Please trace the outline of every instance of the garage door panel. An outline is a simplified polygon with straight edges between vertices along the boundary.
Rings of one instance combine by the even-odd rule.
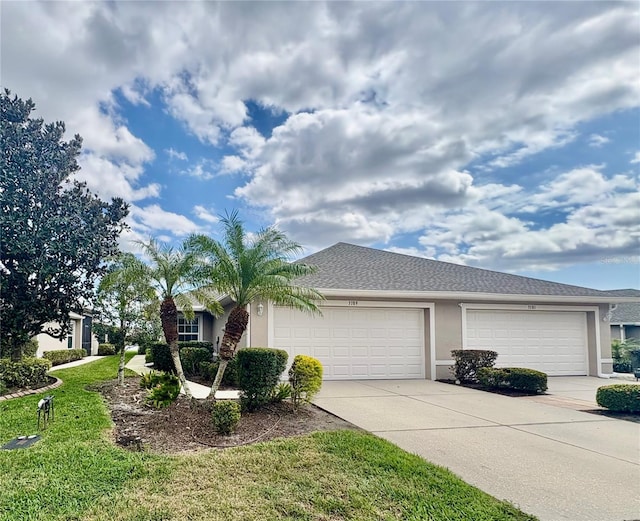
[[[315,317],[285,308],[274,307],[274,347],[288,350],[291,364],[294,354],[307,354],[317,358],[323,363],[325,379],[376,378],[424,378],[424,343],[423,310],[399,308],[323,308],[323,317]]]
[[[492,349],[499,353],[496,366],[518,366],[541,370],[550,375],[586,375],[587,369],[586,312],[519,311],[467,310],[467,348]]]

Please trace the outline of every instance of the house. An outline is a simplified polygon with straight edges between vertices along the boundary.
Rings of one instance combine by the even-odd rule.
[[[630,289],[623,289],[619,290],[611,290],[610,293],[620,296],[636,297],[638,301],[617,304],[612,308],[610,316],[611,338],[623,341],[630,339],[636,339],[640,340],[640,290]]]
[[[612,373],[608,312],[620,304],[633,301],[633,297],[384,251],[343,243],[339,243],[298,261],[317,266],[317,273],[299,279],[298,283],[318,289],[327,299],[321,303],[322,317],[263,302],[250,305],[250,324],[241,345],[262,346],[285,349],[292,360],[297,353],[315,356],[323,363],[325,380],[348,379],[447,378],[452,361],[450,352],[454,349],[493,349],[499,353],[496,366],[516,366],[537,369],[551,375],[584,375],[603,376]],[[206,312],[199,310],[194,324],[183,324],[182,336],[193,335],[195,326],[199,340],[215,341],[221,337],[226,317],[208,320]],[[222,301],[228,314],[232,303]]]
[[[81,315],[70,311],[69,317],[71,328],[67,337],[61,340],[53,337],[45,333],[41,333],[36,336],[38,343],[38,348],[36,356],[41,357],[45,351],[49,351],[65,349],[85,349],[89,355],[97,353],[98,345],[97,338],[92,333],[92,316],[88,313]],[[48,327],[57,327],[52,323],[44,325],[44,330]]]

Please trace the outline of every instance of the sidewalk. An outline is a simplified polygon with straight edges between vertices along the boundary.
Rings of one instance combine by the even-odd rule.
[[[58,370],[65,369],[82,365],[104,358],[101,356],[91,356],[87,356],[79,360],[58,365],[55,366],[50,369],[49,372],[57,371]]]

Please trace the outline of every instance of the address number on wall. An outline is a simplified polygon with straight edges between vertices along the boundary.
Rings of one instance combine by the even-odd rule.
[[[349,306],[358,306],[358,301],[353,300],[349,300],[348,303]]]
[[[537,306],[535,305],[527,305],[527,309],[529,310],[533,310],[537,309]]]

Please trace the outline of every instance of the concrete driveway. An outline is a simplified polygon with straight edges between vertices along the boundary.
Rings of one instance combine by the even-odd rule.
[[[436,464],[447,467],[466,481],[500,499],[505,499],[544,521],[619,521],[640,519],[640,424],[609,418],[524,398],[508,397],[425,380],[387,380],[383,381],[327,381],[314,402],[320,407]],[[558,382],[559,387],[580,386],[579,382]],[[615,382],[593,379],[600,385]],[[586,391],[582,388],[572,388],[565,392]],[[572,400],[581,400],[578,396],[566,396]]]

